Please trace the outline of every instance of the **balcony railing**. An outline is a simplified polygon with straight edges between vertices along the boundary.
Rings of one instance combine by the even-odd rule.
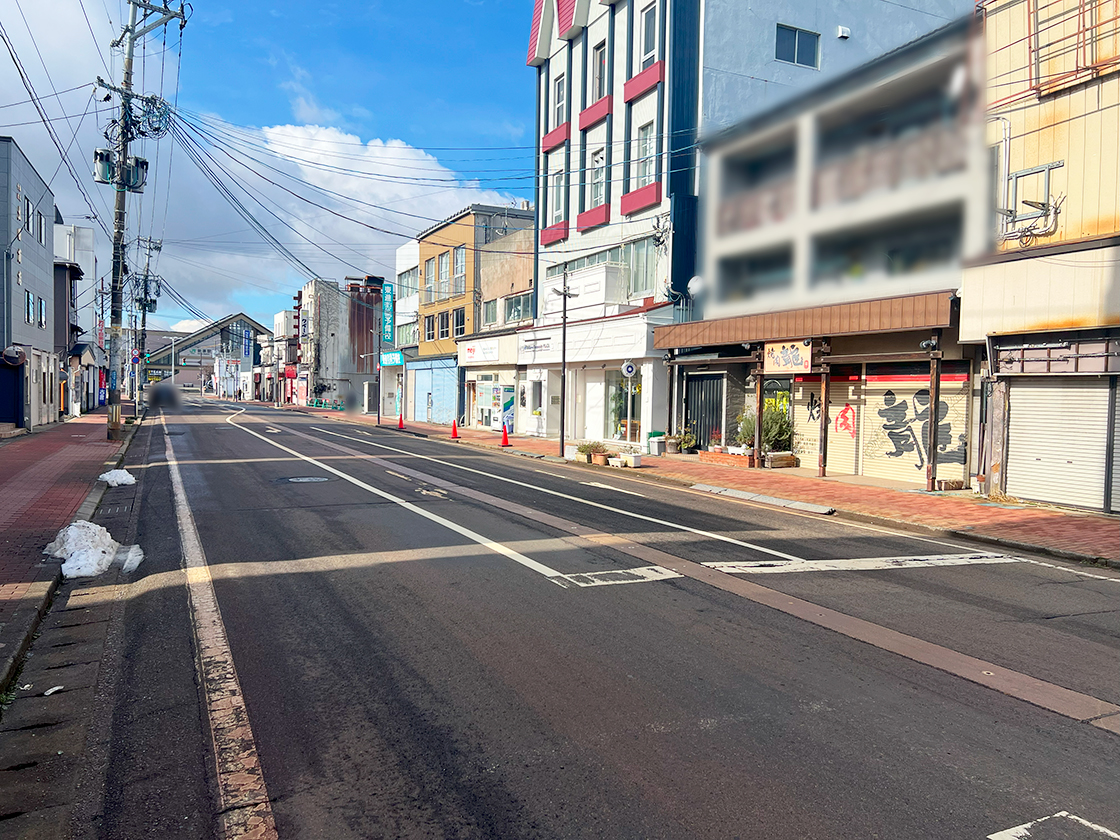
[[[719,218],[719,235],[724,236],[779,222],[787,218],[793,213],[795,202],[794,180],[793,176],[736,192],[724,198],[720,205]]]
[[[967,144],[964,127],[956,122],[940,122],[877,142],[862,144],[844,154],[825,158],[817,167],[814,177],[814,204],[818,209],[856,200],[873,193],[897,189],[908,184],[944,176],[964,169],[966,165]]]

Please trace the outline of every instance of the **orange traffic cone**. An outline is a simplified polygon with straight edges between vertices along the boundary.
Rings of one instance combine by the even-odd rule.
[[[451,435],[451,439],[459,439],[459,437],[456,420],[453,418],[452,428]]]
[[[403,412],[399,415],[398,426],[397,426],[398,430],[404,430]]]
[[[512,446],[509,441],[507,428],[503,422],[502,429],[502,438],[500,446],[503,447],[510,447]]]

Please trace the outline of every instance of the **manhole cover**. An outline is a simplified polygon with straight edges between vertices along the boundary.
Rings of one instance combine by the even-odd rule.
[[[281,481],[286,481],[292,483],[316,483],[329,481],[331,479],[324,477],[296,476],[298,477],[290,477],[285,479],[281,479]]]

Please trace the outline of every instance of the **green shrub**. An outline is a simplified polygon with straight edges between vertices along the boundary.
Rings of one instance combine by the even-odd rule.
[[[792,437],[793,432],[791,419],[784,409],[769,406],[763,413],[762,438],[763,452],[782,451],[787,451],[791,449]]]
[[[603,454],[607,453],[607,447],[600,441],[591,441],[582,443],[577,446],[577,452],[584,455],[599,454]]]
[[[754,412],[746,408],[736,417],[737,428],[736,439],[740,445],[750,446],[753,447],[755,440],[755,416]]]

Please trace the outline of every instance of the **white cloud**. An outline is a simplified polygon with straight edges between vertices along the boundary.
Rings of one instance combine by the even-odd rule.
[[[167,328],[171,331],[190,333],[194,332],[206,326],[208,322],[201,319],[183,319],[172,324]]]
[[[342,126],[340,112],[320,104],[314,96],[310,74],[282,57],[277,69],[287,77],[295,126],[281,116],[276,125],[253,131],[249,142],[263,144],[279,157],[266,158],[271,165],[320,187],[385,209],[365,207],[301,187],[296,190],[330,209],[382,230],[356,224],[299,200],[237,168],[219,152],[213,156],[294,231],[243,194],[240,198],[258,219],[319,276],[340,279],[347,274],[368,273],[392,275],[395,249],[405,238],[473,202],[511,204],[512,196],[480,188],[440,163],[436,157],[399,140],[366,140]],[[129,197],[130,238],[140,234],[165,239],[155,270],[208,316],[219,317],[241,309],[267,325],[274,311],[291,305],[291,296],[305,280],[251,230],[179,148],[175,150],[171,195],[165,209],[166,170],[172,138],[136,143],[135,152],[153,162],[145,195]],[[87,3],[96,38],[92,38],[75,0],[64,0],[74,6],[75,14],[59,15],[54,3],[24,3],[24,10],[58,90],[108,75],[98,54],[116,34],[106,18]],[[70,159],[104,224],[111,226],[112,189],[95,184],[89,176],[92,150],[106,145],[102,133],[112,115],[110,102],[99,115],[89,114],[78,131]],[[60,160],[30,104],[0,110],[0,133],[11,133],[44,179],[53,173]],[[44,102],[64,145],[69,141],[91,96],[89,87]],[[51,90],[27,32],[18,18],[5,24],[40,96]],[[94,226],[80,217],[90,212],[65,168],[53,181],[56,202],[67,222]],[[155,326],[172,323],[188,328],[195,317],[177,306],[166,291],[149,323]],[[22,86],[10,62],[0,62],[0,104],[24,99]],[[107,272],[111,264],[110,243],[98,228],[99,272]],[[366,112],[361,104],[345,105],[346,114],[361,118]],[[279,183],[291,184],[258,164],[250,164]],[[138,266],[140,258],[132,249],[128,262]],[[76,115],[70,124],[58,118],[64,114]],[[169,73],[167,91],[173,90],[173,74]]]

